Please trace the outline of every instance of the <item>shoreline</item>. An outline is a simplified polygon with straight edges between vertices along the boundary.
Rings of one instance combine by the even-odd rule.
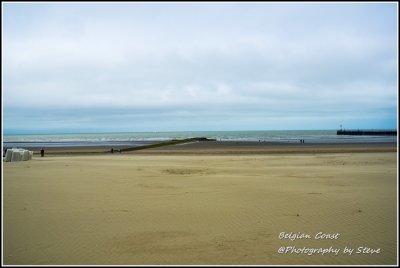
[[[166,155],[171,155],[212,154],[230,155],[255,154],[304,154],[327,153],[354,153],[369,152],[373,153],[384,152],[397,152],[397,142],[376,142],[334,143],[306,143],[302,144],[298,143],[270,142],[229,141],[196,141],[181,144],[123,152],[121,154],[143,154]],[[62,147],[45,148],[45,155],[92,155],[111,154],[111,148],[114,148],[114,154],[120,154],[118,151],[127,148],[127,146],[112,146],[106,145],[104,146],[94,146],[70,147],[66,146]],[[22,148],[32,150],[36,156],[40,154],[40,148],[24,147]]]

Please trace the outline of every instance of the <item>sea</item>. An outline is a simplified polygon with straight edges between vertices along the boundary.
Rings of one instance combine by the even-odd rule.
[[[372,142],[397,142],[397,136],[363,136],[337,135],[335,130],[270,130],[266,131],[194,131],[172,132],[135,132],[113,133],[87,133],[65,134],[15,135],[3,135],[3,148],[44,148],[67,147],[82,147],[115,146],[119,147],[128,146],[132,147],[146,145],[164,141],[197,137],[203,137],[220,141],[246,141],[269,142],[294,143],[299,143],[301,139],[306,143],[337,143]]]

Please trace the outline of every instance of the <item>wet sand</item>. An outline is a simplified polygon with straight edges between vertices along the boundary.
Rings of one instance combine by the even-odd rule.
[[[397,144],[379,144],[343,146],[321,145],[268,145],[210,143],[205,142],[117,154],[105,154],[71,150],[48,152],[44,158],[36,157],[31,161],[4,163],[3,180],[3,242],[4,264],[251,264],[269,265],[282,264],[397,264]],[[338,254],[330,253],[308,255],[304,250],[329,248],[341,250]],[[278,239],[281,232],[303,234],[303,239]],[[294,246],[303,253],[288,252],[281,254],[277,251],[283,246]],[[319,232],[336,235],[337,239],[314,239]],[[380,253],[356,253],[358,247],[367,247]],[[342,252],[345,247],[355,249],[351,256]]]
[[[397,152],[397,144],[392,142],[366,143],[362,142],[354,143],[321,143],[323,144],[309,143],[304,144],[296,143],[272,142],[248,142],[242,141],[238,142],[232,141],[197,141],[188,143],[142,150],[132,151],[123,153],[136,154],[177,155],[199,155],[201,154],[222,155],[264,154],[287,154],[322,153],[341,153],[345,152],[349,153],[364,152]],[[90,146],[86,147],[65,147],[45,148],[45,154],[53,156],[80,155],[88,155],[111,154],[111,148],[115,149],[114,154],[119,154],[117,150],[127,148],[123,146],[116,146],[112,147],[108,146]],[[40,156],[40,149],[36,148],[25,148],[34,151],[35,155]]]
[[[288,154],[321,153],[337,153],[376,152],[396,152],[397,148],[396,143],[386,142],[388,143],[366,143],[362,142],[354,143],[306,143],[302,144],[298,143],[270,142],[220,141],[200,141],[186,144],[182,144],[171,146],[161,147],[147,150],[135,151],[135,153],[148,154],[189,154],[193,155],[204,154],[233,154],[237,155],[248,154]]]

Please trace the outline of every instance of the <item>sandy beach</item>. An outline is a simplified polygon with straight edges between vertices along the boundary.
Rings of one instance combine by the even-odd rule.
[[[317,264],[362,265],[397,264],[397,144],[290,144],[198,142],[184,145],[178,145],[126,153],[101,153],[105,148],[89,150],[48,150],[42,159],[36,155],[32,161],[3,163],[3,242],[4,264],[166,264],[223,264],[232,265]],[[355,250],[346,253],[344,249]],[[284,247],[283,253],[278,252]]]

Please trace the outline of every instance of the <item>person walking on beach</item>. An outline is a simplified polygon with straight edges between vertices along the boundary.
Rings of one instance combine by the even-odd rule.
[[[44,149],[42,147],[40,151],[41,157],[44,157]]]

